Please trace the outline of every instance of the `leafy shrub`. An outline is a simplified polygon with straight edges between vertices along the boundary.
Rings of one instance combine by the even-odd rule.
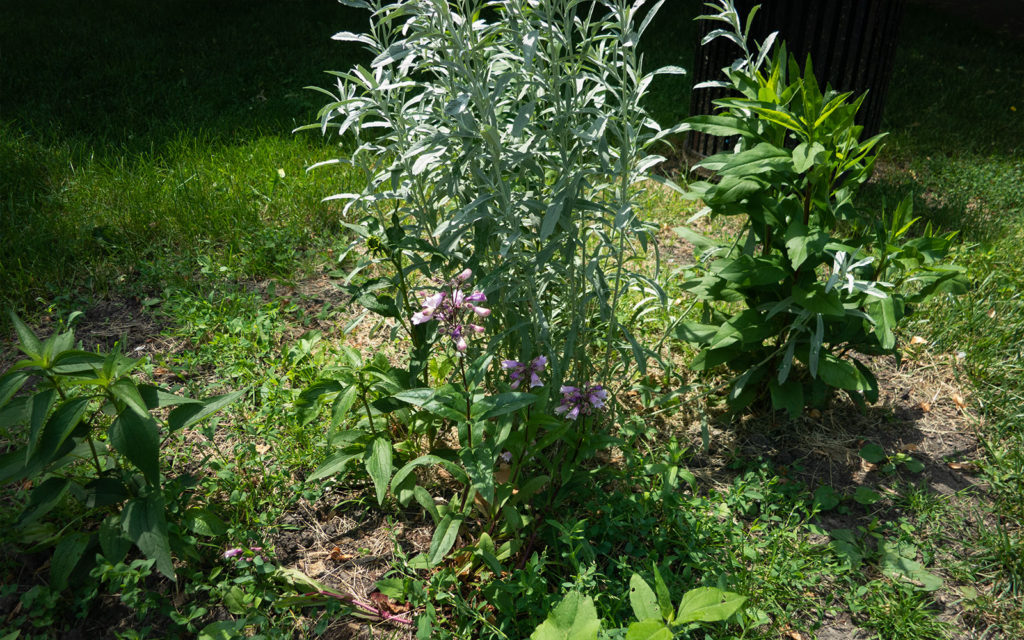
[[[137,384],[132,375],[143,362],[115,351],[105,354],[77,350],[71,329],[41,341],[15,314],[10,315],[26,359],[17,362],[0,379],[0,427],[25,439],[25,444],[0,456],[0,484],[20,483],[32,487],[26,504],[14,526],[23,542],[38,548],[54,547],[50,566],[51,586],[60,592],[75,578],[85,581],[99,553],[111,564],[122,563],[133,545],[148,558],[146,570],[153,567],[169,579],[175,580],[172,551],[184,557],[197,557],[192,535],[220,535],[227,527],[209,509],[188,506],[188,488],[194,481],[189,475],[166,479],[161,464],[161,445],[171,433],[195,425],[238,398],[241,391],[199,401],[176,395],[155,386]],[[69,496],[78,502],[77,510],[62,507]]]
[[[330,444],[338,449],[312,478],[340,473],[350,462],[362,461],[382,502],[389,489],[404,504],[416,499],[438,524],[429,552],[416,566],[432,566],[446,558],[474,509],[484,515],[484,532],[475,537],[470,563],[500,571],[500,562],[520,549],[519,533],[535,518],[526,508],[532,496],[545,489],[551,504],[579,470],[579,462],[607,443],[599,427],[610,396],[654,355],[632,335],[639,317],[665,297],[655,281],[634,267],[648,248],[652,229],[638,217],[636,204],[648,171],[663,159],[646,151],[667,133],[645,114],[641,101],[656,73],[643,74],[636,43],[663,3],[651,7],[636,26],[641,4],[622,0],[494,0],[489,2],[342,0],[374,13],[369,34],[338,33],[335,39],[364,44],[375,57],[370,65],[335,74],[339,80],[315,127],[351,137],[354,151],[342,161],[355,167],[367,180],[364,190],[330,197],[345,202],[345,214],[362,216],[349,227],[357,237],[343,259],[349,264],[343,285],[367,311],[391,319],[394,337],[404,333],[411,345],[407,366],[397,367],[378,357],[369,362],[345,349],[345,361],[300,395],[298,407],[304,421],[312,420],[321,406],[332,406]],[[422,466],[442,466],[463,489],[446,504],[437,505],[414,473]]]
[[[741,227],[733,242],[708,238],[683,227],[678,231],[698,248],[700,259],[683,286],[704,303],[702,321],[680,324],[677,336],[701,348],[691,367],[705,372],[724,364],[736,374],[729,382],[728,404],[737,411],[768,392],[773,407],[797,416],[807,404],[821,405],[833,389],[845,390],[858,404],[878,399],[876,378],[858,356],[895,353],[895,329],[917,304],[938,292],[963,292],[963,269],[943,262],[952,247],[955,233],[937,235],[928,224],[918,238],[906,238],[915,221],[908,198],[891,213],[862,211],[854,204],[857,190],[870,176],[882,134],[861,142],[854,117],[863,99],[819,87],[808,60],[803,70],[783,48],[770,56],[773,35],[754,52],[748,44],[749,18],[744,29],[730,0],[718,0],[720,12],[706,17],[726,24],[705,38],[725,37],[739,45],[743,56],[724,71],[727,81],[708,83],[732,90],[736,95],[718,100],[719,114],[688,119],[685,129],[736,139],[736,149],[706,158],[696,166],[718,179],[690,184],[689,197],[702,200],[712,215],[740,217]]]
[[[564,379],[605,380],[644,364],[646,356],[616,312],[630,286],[658,287],[629,266],[650,240],[650,230],[637,216],[638,183],[662,158],[645,151],[665,133],[644,112],[641,101],[655,74],[642,74],[636,43],[658,10],[654,7],[639,26],[632,24],[640,7],[623,0],[566,0],[466,2],[427,0],[389,4],[378,0],[344,0],[348,4],[374,11],[370,34],[338,33],[335,39],[363,43],[375,57],[370,67],[337,74],[339,85],[322,111],[319,127],[353,135],[356,148],[349,159],[334,161],[354,164],[367,179],[364,191],[331,196],[346,201],[345,211],[361,211],[367,216],[353,228],[388,275],[364,282],[356,297],[373,311],[395,319],[420,348],[429,337],[409,321],[420,305],[413,295],[418,281],[473,268],[495,311],[492,323],[505,331],[493,349],[518,360],[548,354],[555,387]],[[425,361],[413,359],[414,373],[421,374]],[[608,357],[596,363],[591,359],[603,347]],[[614,352],[623,355],[615,365],[610,358]]]

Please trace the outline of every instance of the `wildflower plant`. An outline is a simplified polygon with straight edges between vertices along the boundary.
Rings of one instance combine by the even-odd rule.
[[[337,81],[313,128],[342,135],[346,157],[317,164],[350,164],[365,182],[362,189],[336,194],[355,237],[344,259],[350,262],[342,284],[368,312],[391,319],[395,338],[404,332],[410,346],[407,364],[387,374],[403,388],[379,391],[357,404],[350,384],[333,381],[303,392],[300,404],[309,409],[332,401],[335,417],[360,405],[363,415],[384,414],[393,437],[408,433],[410,445],[389,449],[383,471],[366,447],[345,442],[314,477],[342,470],[346,461],[362,455],[379,491],[395,456],[407,460],[391,478],[391,493],[403,504],[415,499],[435,520],[438,528],[424,563],[436,564],[448,553],[474,509],[484,515],[489,535],[473,537],[497,561],[510,555],[531,516],[524,509],[533,495],[553,482],[564,483],[576,467],[564,451],[592,452],[591,431],[615,390],[602,386],[612,379],[627,384],[655,355],[634,337],[636,318],[666,299],[656,281],[633,267],[648,252],[653,228],[640,219],[636,207],[651,169],[664,159],[649,150],[669,133],[647,116],[641,102],[656,73],[681,73],[676,67],[644,74],[636,44],[664,1],[643,8],[644,0],[406,0],[341,0],[372,13],[368,33],[339,32],[334,39],[363,46],[374,56],[370,65],[335,73]],[[465,489],[442,507],[417,482],[416,468],[442,465]],[[557,391],[569,380],[589,380],[567,406]],[[495,467],[506,462],[512,467],[507,480],[495,480]],[[585,430],[575,420],[590,415]]]
[[[962,268],[942,262],[951,250],[955,234],[937,235],[928,224],[917,238],[908,236],[915,223],[909,198],[891,212],[864,211],[855,204],[856,189],[870,177],[882,134],[863,141],[854,118],[863,99],[820,87],[809,62],[802,68],[783,48],[771,52],[774,35],[757,47],[747,39],[754,13],[743,23],[730,0],[717,0],[706,19],[724,23],[705,38],[725,37],[739,46],[740,57],[724,71],[726,80],[707,83],[733,90],[734,96],[717,100],[718,114],[689,118],[685,129],[737,139],[735,149],[708,157],[696,166],[719,179],[691,183],[688,195],[706,204],[705,214],[740,217],[743,226],[732,241],[709,238],[682,227],[678,231],[696,246],[700,258],[682,285],[703,304],[702,320],[679,324],[678,336],[701,349],[690,367],[708,372],[724,364],[731,370],[727,401],[737,412],[759,398],[770,398],[772,406],[797,416],[806,405],[821,405],[835,389],[845,390],[857,404],[877,400],[878,384],[860,355],[895,353],[897,325],[918,303],[939,292],[957,293],[966,290]]]

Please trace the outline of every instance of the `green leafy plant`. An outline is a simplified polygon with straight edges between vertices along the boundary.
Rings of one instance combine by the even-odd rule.
[[[374,12],[369,34],[338,33],[335,39],[363,44],[375,58],[370,65],[342,73],[316,127],[354,136],[356,149],[343,162],[357,168],[367,179],[365,190],[331,196],[346,202],[345,210],[366,212],[360,223],[349,225],[368,254],[356,269],[376,264],[385,274],[350,284],[356,300],[374,312],[389,317],[413,340],[411,370],[424,381],[426,331],[408,321],[419,302],[412,297],[420,279],[469,266],[481,276],[481,287],[491,299],[501,333],[501,355],[515,358],[549,354],[554,389],[565,379],[609,380],[645,370],[649,353],[636,341],[630,328],[644,308],[623,315],[621,307],[632,291],[649,291],[646,307],[665,299],[657,284],[632,266],[647,248],[652,230],[637,216],[636,201],[648,170],[663,159],[646,151],[666,133],[646,115],[641,102],[656,73],[680,73],[676,67],[643,74],[636,45],[662,3],[650,8],[639,25],[634,24],[641,4],[617,0],[470,1],[422,0],[402,3],[350,0],[344,3]]]
[[[686,592],[677,607],[673,605],[669,591],[659,572],[655,567],[655,590],[642,577],[634,573],[630,580],[629,602],[638,621],[630,624],[625,635],[626,640],[671,640],[676,637],[688,637],[688,633],[705,623],[726,621],[742,610],[746,598],[737,594],[712,587],[699,587]],[[601,624],[593,599],[573,590],[567,594],[557,606],[530,636],[530,640],[596,640]]]
[[[360,459],[382,503],[389,488],[402,505],[416,500],[436,522],[434,540],[416,566],[434,566],[446,559],[474,511],[484,517],[458,565],[501,572],[501,563],[520,547],[519,535],[533,519],[525,505],[544,488],[549,503],[559,500],[584,460],[609,443],[601,413],[617,389],[658,355],[640,344],[633,331],[648,310],[667,300],[656,281],[637,267],[652,239],[652,227],[639,219],[637,203],[649,170],[664,159],[648,150],[668,133],[647,116],[641,101],[657,73],[680,73],[675,67],[644,74],[636,46],[663,2],[640,14],[641,3],[613,0],[412,1],[344,0],[346,4],[373,12],[369,33],[340,32],[335,39],[365,45],[374,59],[341,74],[315,128],[353,137],[354,151],[343,161],[365,176],[365,189],[328,198],[344,202],[354,240],[344,255],[343,286],[362,307],[390,323],[393,337],[409,338],[408,361],[400,368],[378,358],[368,364],[346,349],[346,363],[301,394],[298,405],[306,421],[324,404],[332,405],[331,455],[312,477],[318,479],[341,472],[350,463]],[[427,487],[418,485],[418,468],[443,467],[462,488],[447,504],[436,504]],[[496,362],[512,377],[502,381]],[[475,290],[462,291],[472,276]]]
[[[241,391],[201,400],[175,395],[162,388],[137,383],[132,376],[143,363],[116,351],[105,354],[77,350],[72,329],[40,340],[14,313],[10,315],[25,357],[0,378],[0,426],[25,443],[0,457],[0,483],[32,486],[25,506],[15,524],[23,541],[37,548],[54,547],[49,569],[53,588],[65,589],[73,577],[86,577],[98,552],[110,563],[120,563],[134,544],[165,577],[175,580],[172,551],[187,557],[196,556],[193,534],[211,536],[223,534],[226,528],[214,512],[202,507],[188,507],[188,487],[195,482],[190,476],[164,477],[161,458],[162,444],[175,432],[195,425],[239,398]],[[62,507],[70,496],[78,505],[78,510]]]
[[[720,113],[688,119],[683,128],[736,139],[736,149],[708,157],[695,166],[718,179],[690,184],[688,197],[702,200],[711,215],[738,217],[741,225],[734,241],[714,240],[682,227],[678,231],[698,248],[700,260],[682,286],[703,302],[702,321],[681,323],[676,335],[701,349],[690,367],[705,372],[724,364],[735,374],[728,382],[729,407],[737,411],[768,394],[772,406],[798,416],[806,405],[823,405],[834,388],[846,391],[857,404],[878,399],[877,380],[859,356],[895,353],[897,325],[921,302],[938,292],[964,292],[963,268],[943,263],[952,246],[955,234],[938,235],[927,225],[919,237],[906,239],[915,223],[908,198],[891,213],[862,212],[854,203],[858,187],[870,177],[881,135],[862,141],[854,118],[863,99],[829,89],[822,92],[808,62],[803,68],[781,48],[771,56],[772,36],[753,51],[748,40],[753,11],[743,26],[730,0],[720,0],[706,18],[726,24],[705,38],[726,37],[740,46],[743,55],[725,71],[727,81],[708,83],[732,90],[737,95],[716,100]]]

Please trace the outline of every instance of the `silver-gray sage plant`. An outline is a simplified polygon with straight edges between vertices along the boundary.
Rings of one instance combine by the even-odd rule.
[[[343,148],[355,150],[344,158],[323,163],[350,163],[366,182],[360,191],[331,196],[346,202],[345,213],[361,222],[353,227],[388,272],[387,283],[374,282],[372,296],[359,298],[375,310],[386,309],[419,345],[430,338],[409,320],[422,306],[412,293],[437,275],[472,268],[494,314],[490,321],[500,328],[488,351],[518,361],[548,354],[552,390],[564,380],[625,381],[654,355],[636,340],[621,308],[631,289],[645,291],[648,305],[665,299],[656,282],[631,267],[648,248],[650,229],[637,215],[636,204],[648,172],[664,158],[647,151],[667,133],[646,114],[641,101],[655,74],[682,72],[671,67],[644,74],[636,44],[662,3],[643,8],[644,0],[405,0],[341,0],[373,12],[368,34],[338,33],[334,39],[362,44],[373,54],[372,64],[341,73],[316,126],[346,136]]]

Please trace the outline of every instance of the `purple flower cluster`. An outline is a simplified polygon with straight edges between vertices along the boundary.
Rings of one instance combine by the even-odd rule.
[[[255,554],[262,552],[262,547],[250,547],[248,548],[233,548],[223,551],[222,558],[227,559],[239,557],[244,555],[248,552]]]
[[[589,415],[596,410],[604,408],[607,397],[607,392],[601,384],[588,384],[581,388],[565,385],[560,390],[563,395],[561,403],[555,410],[555,414],[564,415],[567,419],[574,420],[581,415]]]
[[[466,269],[454,279],[443,284],[443,290],[427,296],[423,300],[421,310],[412,316],[412,323],[416,325],[435,320],[439,321],[441,333],[450,337],[458,352],[464,352],[467,348],[465,336],[484,332],[484,327],[467,322],[468,311],[480,317],[490,316],[491,310],[478,305],[487,301],[485,294],[480,291],[474,291],[467,295],[462,288],[472,275],[471,269]]]
[[[525,379],[529,377],[529,388],[544,386],[538,374],[544,371],[547,363],[547,358],[542,355],[527,363],[523,363],[515,360],[504,360],[501,364],[503,369],[510,371],[511,387],[513,390],[518,389]]]

